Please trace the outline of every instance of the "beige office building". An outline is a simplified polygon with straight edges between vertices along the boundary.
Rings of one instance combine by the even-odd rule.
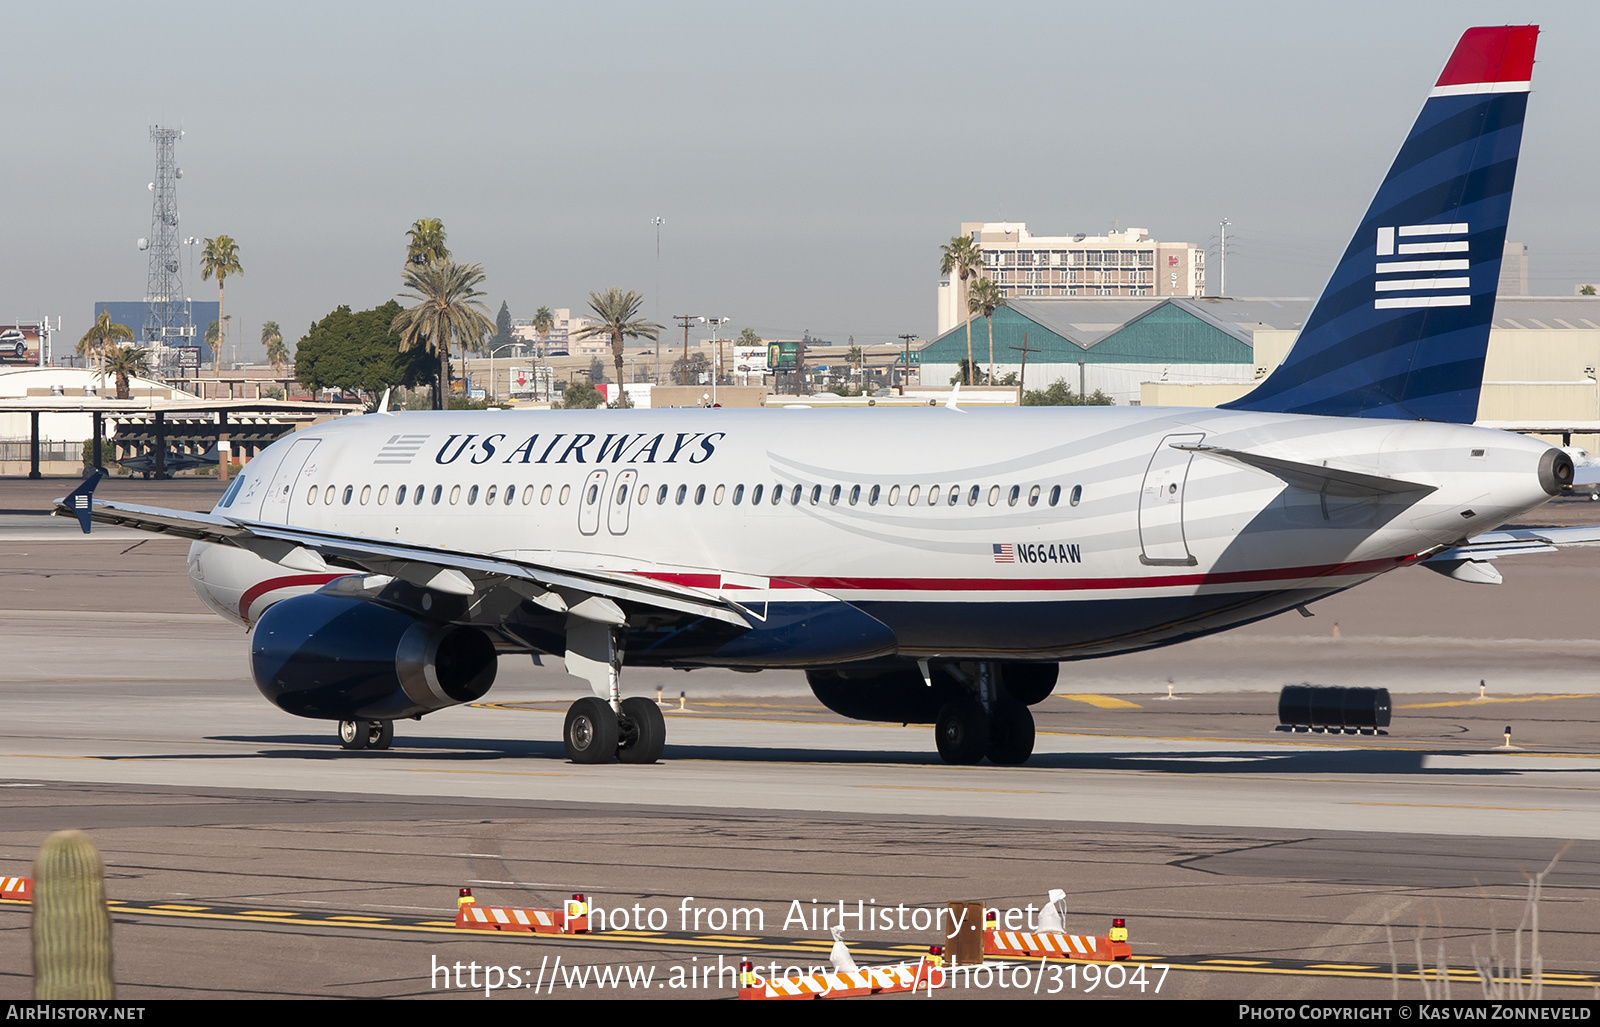
[[[1205,254],[1203,248],[1184,242],[1162,242],[1152,239],[1147,229],[1131,228],[1102,235],[1036,236],[1029,232],[1025,223],[999,222],[995,223],[962,223],[960,235],[972,238],[984,253],[983,275],[999,286],[1008,299],[1075,296],[1150,297],[1197,297],[1205,295]],[[938,287],[938,330],[940,335],[963,321],[961,282],[944,275]]]

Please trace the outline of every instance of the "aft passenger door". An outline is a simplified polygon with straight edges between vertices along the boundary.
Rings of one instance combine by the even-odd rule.
[[[1174,449],[1172,445],[1196,445],[1205,437],[1203,433],[1169,434],[1162,438],[1150,460],[1142,485],[1139,503],[1139,530],[1141,546],[1141,562],[1148,565],[1193,565],[1197,562],[1187,548],[1183,523],[1183,510],[1186,481],[1193,454],[1187,450]]]

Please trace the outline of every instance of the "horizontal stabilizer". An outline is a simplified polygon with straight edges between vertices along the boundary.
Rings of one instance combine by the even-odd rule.
[[[1199,453],[1243,464],[1273,475],[1293,487],[1328,496],[1356,498],[1368,498],[1412,493],[1424,496],[1436,490],[1435,486],[1377,475],[1211,446],[1190,444],[1173,444],[1172,448]]]

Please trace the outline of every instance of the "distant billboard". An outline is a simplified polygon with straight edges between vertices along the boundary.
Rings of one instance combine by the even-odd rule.
[[[41,362],[39,324],[0,324],[0,365],[11,366],[38,366]]]

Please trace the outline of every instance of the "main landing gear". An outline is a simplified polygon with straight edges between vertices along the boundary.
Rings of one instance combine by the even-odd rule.
[[[642,697],[620,698],[620,676],[623,653],[621,628],[581,620],[568,624],[566,661],[568,672],[588,681],[596,694],[574,701],[565,718],[563,741],[568,759],[579,764],[621,763],[646,764],[657,762],[663,750],[666,733],[665,720],[657,703]]]
[[[393,721],[359,720],[344,720],[339,722],[338,732],[341,748],[348,750],[370,749],[383,750],[390,748],[394,734]]]
[[[1025,701],[1039,701],[1019,679],[1020,699],[1003,685],[997,664],[987,661],[944,666],[969,693],[949,701],[940,709],[935,725],[936,744],[942,760],[953,765],[974,765],[986,758],[995,765],[1021,765],[1031,757],[1035,739],[1034,721]]]

